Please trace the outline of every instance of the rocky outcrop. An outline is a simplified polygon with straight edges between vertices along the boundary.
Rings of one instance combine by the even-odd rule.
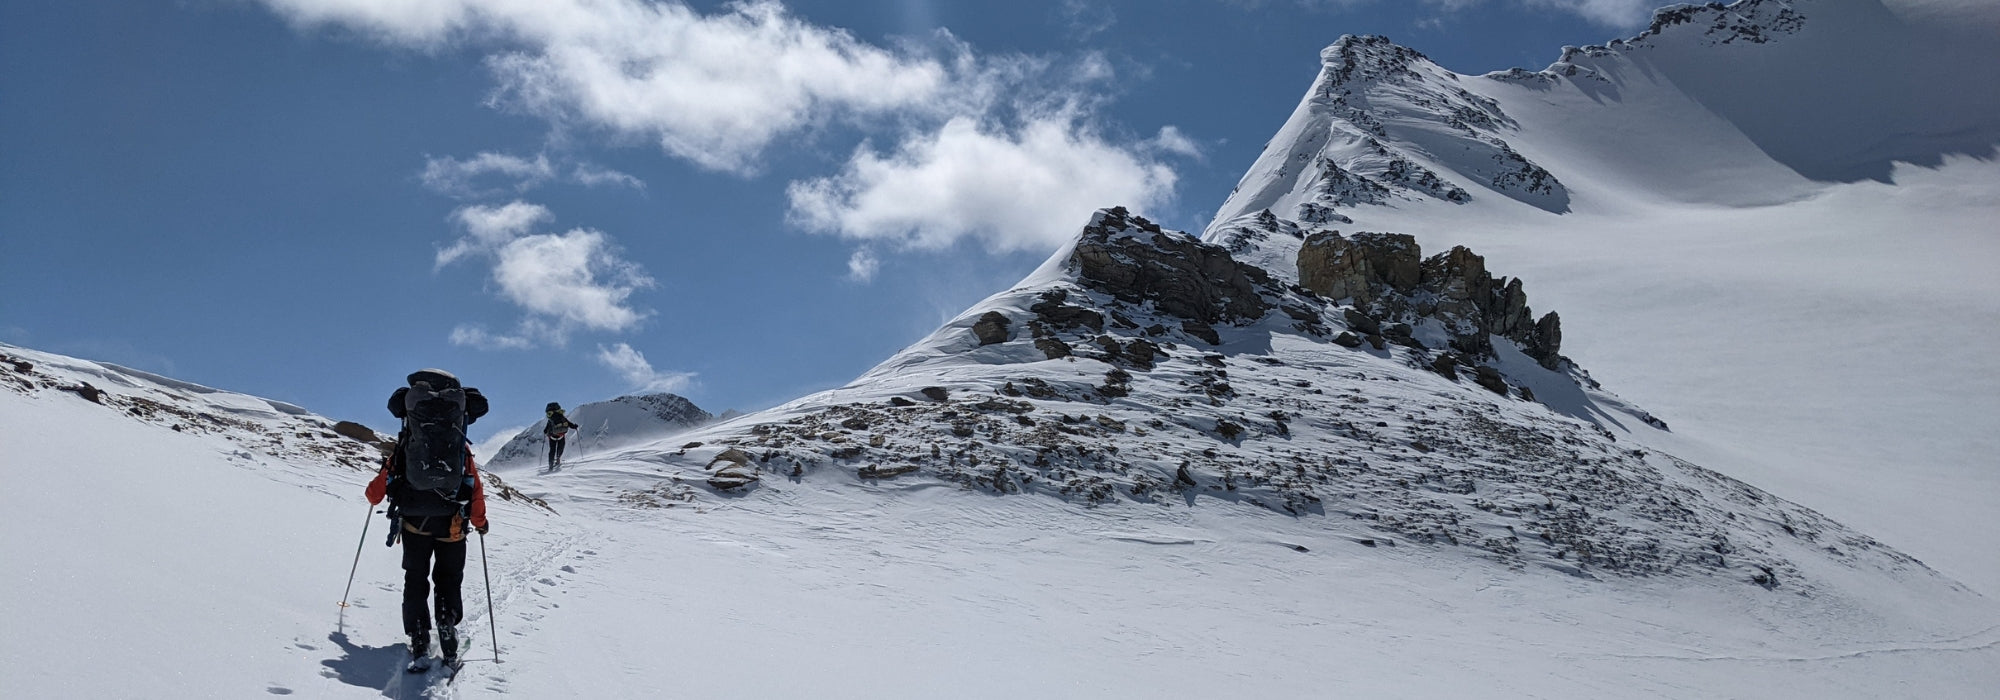
[[[1205,324],[1259,319],[1271,308],[1262,295],[1266,290],[1276,293],[1268,275],[1261,269],[1235,261],[1224,247],[1207,244],[1179,232],[1164,232],[1158,225],[1119,207],[1098,212],[1075,246],[1070,262],[1082,285],[1131,304],[1151,303],[1164,313]]]
[[[1353,298],[1360,303],[1371,302],[1382,288],[1406,294],[1414,290],[1421,278],[1420,251],[1413,237],[1405,234],[1373,233],[1357,233],[1352,238],[1342,237],[1338,231],[1323,231],[1308,235],[1298,254],[1300,285],[1326,298],[1337,300]]]
[[[1297,255],[1300,286],[1323,297],[1353,304],[1345,313],[1350,329],[1366,335],[1382,334],[1402,344],[1414,342],[1409,329],[1387,332],[1382,328],[1428,320],[1437,322],[1451,335],[1450,348],[1475,359],[1492,357],[1490,335],[1514,340],[1524,352],[1550,370],[1560,367],[1561,322],[1554,312],[1534,321],[1520,280],[1493,277],[1485,268],[1484,258],[1463,247],[1425,259],[1413,237],[1401,234],[1359,233],[1347,238],[1334,230],[1309,234]]]
[[[1010,339],[1009,328],[1012,322],[1005,315],[995,311],[988,311],[973,325],[972,330],[981,346],[1003,343]]]

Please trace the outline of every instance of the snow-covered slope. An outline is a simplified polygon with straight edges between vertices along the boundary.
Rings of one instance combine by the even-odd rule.
[[[1322,53],[1322,73],[1203,235],[1285,280],[1304,233],[1324,229],[1410,233],[1429,250],[1465,244],[1535,284],[1538,299],[1555,303],[1575,338],[1564,350],[1679,429],[1646,439],[1856,524],[1989,593],[2000,593],[2000,553],[1985,543],[2000,533],[1990,514],[2000,511],[2000,383],[1968,348],[1989,346],[2000,326],[2000,282],[1988,269],[2000,252],[1992,224],[2000,203],[2000,42],[1986,25],[1923,11],[1920,3],[1867,0],[1750,1],[1664,9],[1643,35],[1594,47],[1567,47],[1548,69],[1461,76],[1380,37],[1345,37]],[[1522,182],[1548,184],[1546,193],[1522,189]]]
[[[19,348],[0,346],[0,466],[7,486],[0,554],[11,566],[0,582],[0,673],[10,696],[35,697],[708,697],[926,698],[1266,696],[1335,692],[1368,697],[1971,697],[2000,679],[2000,610],[1879,549],[1829,557],[1812,549],[1855,536],[1806,512],[1669,461],[1655,464],[1675,488],[1740,496],[1721,507],[1739,518],[1785,517],[1814,543],[1773,532],[1744,543],[1799,563],[1771,588],[1712,573],[1643,575],[1589,564],[1590,576],[1513,565],[1473,544],[1421,543],[1397,534],[1348,530],[1317,514],[1291,516],[1249,502],[1275,493],[1247,479],[1159,503],[1121,497],[1084,508],[1052,498],[933,488],[942,480],[921,474],[858,481],[831,468],[745,492],[674,484],[674,475],[709,475],[660,449],[594,456],[558,473],[515,472],[509,482],[545,494],[557,514],[518,497],[493,499],[493,525],[466,580],[471,665],[447,688],[401,673],[397,556],[380,545],[379,515],[357,507],[367,472],[319,456],[368,453],[319,432],[326,420],[258,399]],[[927,366],[900,385],[978,376],[916,354],[991,360],[961,347],[970,327],[959,323],[899,359]],[[1398,399],[1455,389],[1422,370],[1388,371],[1363,349],[1342,360],[1385,373],[1356,395]],[[216,430],[134,413],[137,398],[171,404],[204,423],[227,412],[245,422]],[[371,520],[347,610],[335,606],[356,546],[355,509]],[[1517,401],[1494,414],[1510,420],[1545,409]],[[963,380],[945,403],[974,410]],[[1269,328],[1224,328],[1234,341]],[[1233,366],[1246,395],[1259,381]],[[77,464],[93,468],[87,487],[78,486]],[[1382,444],[1365,459],[1395,461]],[[1644,474],[1613,463],[1603,475]],[[1133,408],[1098,403],[1100,413],[1121,414]],[[1155,372],[1181,373],[1169,358]],[[485,614],[489,578],[495,615]]]
[[[0,514],[0,557],[7,565],[0,582],[0,686],[8,697],[250,697],[306,691],[343,677],[374,679],[373,697],[393,690],[402,634],[395,614],[401,577],[396,557],[382,548],[383,524],[360,495],[380,460],[373,433],[353,424],[340,424],[288,404],[196,385],[121,367],[0,345]],[[565,531],[549,514],[495,479],[490,485],[494,517],[511,525],[519,547],[495,553],[502,586],[519,585],[505,576],[539,545],[557,542]],[[337,607],[362,525],[356,510],[372,521],[347,613]]]
[[[579,426],[569,438],[565,453],[566,459],[573,459],[589,454],[682,432],[712,421],[714,417],[683,397],[669,393],[622,396],[606,401],[586,403],[567,410],[568,418]],[[546,440],[541,432],[548,420],[542,419],[518,433],[497,450],[491,460],[494,465],[541,464],[545,458]]]

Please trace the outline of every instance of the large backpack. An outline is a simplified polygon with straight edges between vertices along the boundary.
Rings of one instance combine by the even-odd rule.
[[[469,450],[464,428],[486,412],[487,402],[476,389],[463,388],[456,377],[442,370],[424,369],[407,376],[408,387],[396,391],[389,403],[390,412],[404,421],[399,441],[400,477],[406,487],[455,498],[465,479]]]
[[[545,435],[552,439],[564,439],[569,429],[570,423],[562,409],[556,408],[547,412],[544,430]]]

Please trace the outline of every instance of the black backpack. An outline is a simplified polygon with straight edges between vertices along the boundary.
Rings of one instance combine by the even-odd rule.
[[[544,430],[546,436],[553,439],[565,439],[571,423],[567,418],[563,410],[558,407],[547,412]]]
[[[407,376],[409,387],[397,390],[391,398],[389,407],[392,413],[405,421],[400,436],[401,476],[408,488],[456,495],[465,479],[469,451],[465,428],[486,412],[487,402],[477,389],[463,388],[456,377],[442,370],[424,369]]]

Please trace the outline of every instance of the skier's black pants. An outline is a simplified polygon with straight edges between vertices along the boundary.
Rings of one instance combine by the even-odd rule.
[[[548,459],[549,466],[553,467],[560,462],[566,443],[566,438],[549,438]]]
[[[461,584],[463,579],[466,556],[466,540],[462,538],[454,542],[443,541],[434,537],[405,531],[403,538],[403,567],[405,571],[403,618],[406,634],[413,637],[427,633],[432,629],[430,612],[427,603],[433,580],[436,586],[436,621],[439,626],[456,625],[462,618]]]

